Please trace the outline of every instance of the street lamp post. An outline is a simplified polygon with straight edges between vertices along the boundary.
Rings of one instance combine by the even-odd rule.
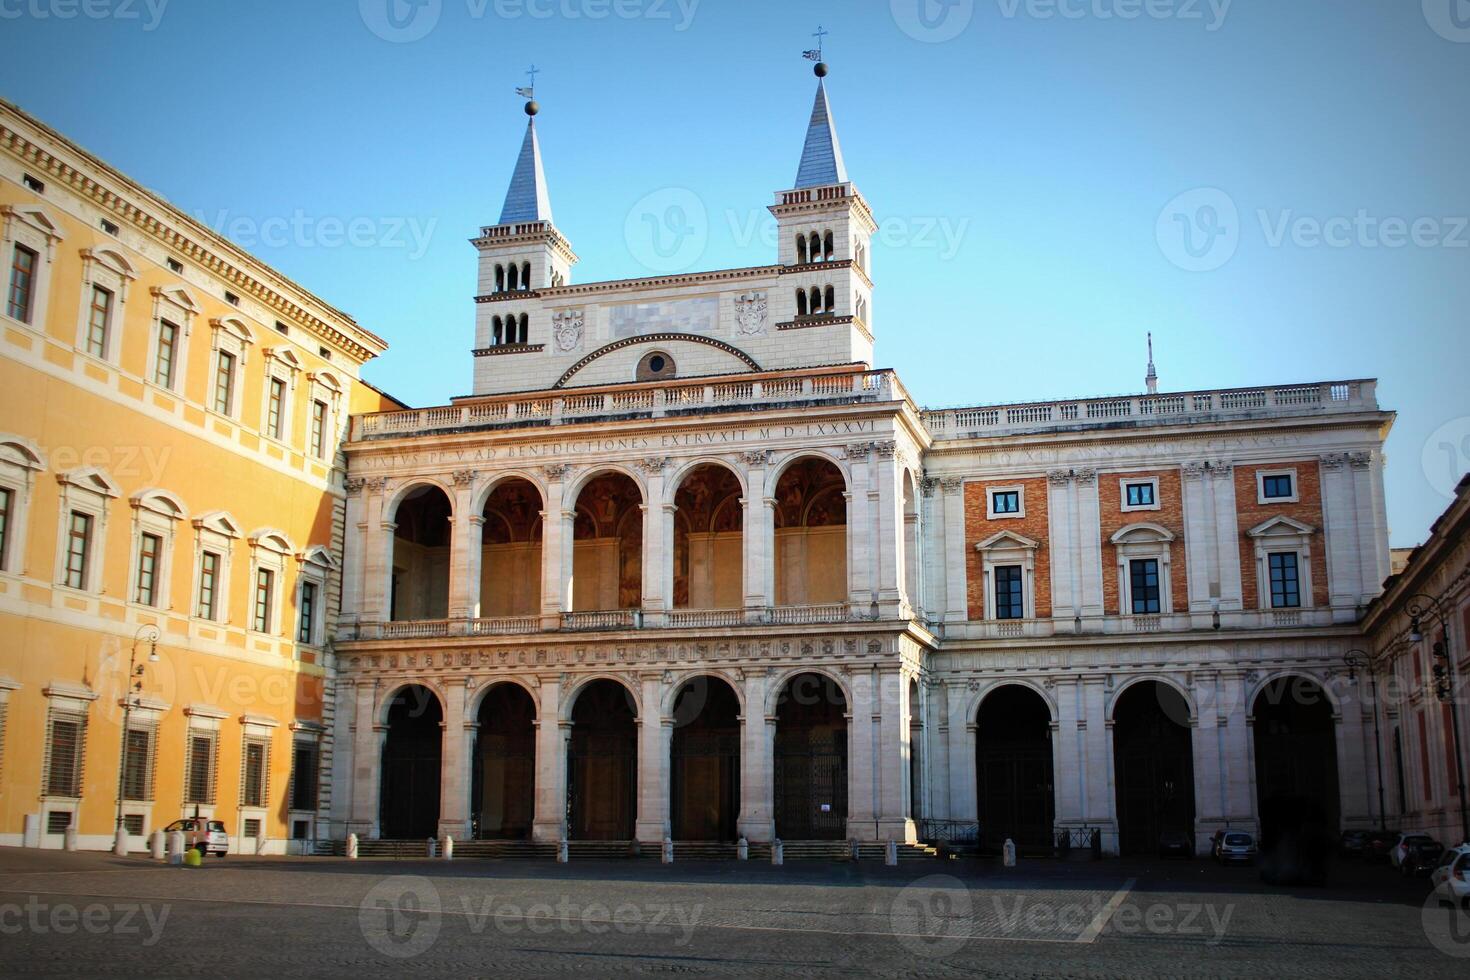
[[[1371,655],[1362,650],[1349,650],[1343,657],[1349,667],[1349,678],[1355,681],[1357,668],[1363,668],[1369,677],[1371,689],[1371,706],[1373,714],[1378,806],[1380,830],[1386,830],[1385,800],[1381,734],[1379,719],[1379,703],[1376,665]]]
[[[133,639],[126,683],[123,694],[123,709],[114,850],[115,854],[122,856],[127,854],[127,838],[123,813],[126,777],[129,759],[129,737],[130,714],[141,688],[145,665],[137,662],[139,641],[146,638],[149,644],[148,663],[158,663],[157,643],[161,635],[157,625],[146,624],[138,628]]]
[[[1435,662],[1432,668],[1436,694],[1440,701],[1449,705],[1455,761],[1455,775],[1460,807],[1462,842],[1470,843],[1470,810],[1467,806],[1463,756],[1461,745],[1454,663],[1449,653],[1448,626],[1439,603],[1434,597],[1421,593],[1409,597],[1404,608],[1410,617],[1409,640],[1419,644],[1424,638],[1421,623],[1423,616],[1432,615],[1440,629],[1440,638],[1432,643],[1431,652]]]

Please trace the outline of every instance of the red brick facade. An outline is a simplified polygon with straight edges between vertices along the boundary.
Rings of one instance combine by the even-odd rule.
[[[1109,539],[1124,526],[1139,523],[1157,524],[1173,534],[1175,539],[1169,544],[1172,611],[1182,613],[1188,611],[1187,577],[1181,477],[1178,469],[1121,473],[1098,473],[1099,520],[1101,532],[1104,610],[1109,614],[1122,614],[1117,565],[1117,548]],[[1157,477],[1159,510],[1123,511],[1122,481]]]
[[[975,546],[1002,531],[1009,531],[1038,542],[1034,573],[1034,614],[1038,619],[1052,616],[1049,541],[1048,484],[1044,477],[996,480],[987,483],[967,482],[964,487],[965,530],[968,611],[970,620],[983,620],[986,601],[982,557]],[[987,518],[987,492],[991,488],[1022,487],[1025,517]]]
[[[1310,539],[1311,555],[1312,601],[1314,606],[1325,606],[1330,602],[1325,540],[1322,531],[1324,522],[1321,493],[1321,476],[1319,466],[1314,460],[1282,463],[1236,466],[1234,476],[1238,523],[1243,603],[1247,609],[1257,608],[1260,602],[1255,555],[1255,541],[1245,532],[1273,517],[1286,517],[1316,528]],[[1295,470],[1298,501],[1287,503],[1259,503],[1257,473],[1263,470]]]

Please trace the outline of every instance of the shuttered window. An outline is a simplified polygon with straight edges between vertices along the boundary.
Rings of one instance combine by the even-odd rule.
[[[148,802],[154,800],[155,729],[151,726],[133,726],[128,730],[123,772],[124,799],[131,801]]]
[[[241,793],[240,806],[263,807],[267,805],[267,787],[269,747],[267,742],[261,739],[247,738],[244,744],[242,755]]]
[[[80,798],[83,784],[83,765],[86,730],[85,714],[53,708],[48,715],[42,783],[47,796],[65,798]]]
[[[215,732],[195,731],[189,733],[185,770],[185,803],[211,805],[215,802],[216,742]]]

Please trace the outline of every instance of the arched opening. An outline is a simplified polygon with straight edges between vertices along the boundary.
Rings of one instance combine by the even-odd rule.
[[[423,485],[410,490],[399,502],[392,520],[395,524],[390,604],[390,619],[397,621],[446,619],[448,615],[452,508],[448,496],[436,485]]]
[[[682,608],[707,609],[730,609],[743,607],[743,523],[742,490],[738,479],[732,471],[722,466],[708,464],[697,466],[686,475],[675,494],[674,549],[674,606]]]
[[[574,549],[572,603],[576,611],[634,609],[642,605],[642,546],[643,528],[642,497],[639,487],[629,476],[612,472],[593,479],[579,493],[575,507]]]
[[[789,680],[778,698],[774,759],[774,775],[776,836],[785,840],[840,839],[846,838],[847,806],[847,702],[839,686],[831,678],[815,673],[803,673]]]
[[[535,732],[536,706],[530,694],[516,683],[501,683],[491,688],[481,702],[476,718],[478,724],[473,759],[471,806],[472,835],[480,839],[529,839],[534,814]]]
[[[1256,785],[1262,854],[1277,856],[1282,849],[1304,857],[1325,855],[1331,836],[1339,830],[1339,797],[1334,709],[1319,683],[1300,674],[1276,678],[1262,688],[1252,706]]]
[[[635,831],[637,766],[636,715],[633,698],[627,689],[613,680],[593,680],[578,694],[571,713],[572,726],[568,749],[568,837],[574,840],[633,840]]]
[[[807,264],[808,260],[808,251],[806,235],[798,233],[796,237],[796,264]]]
[[[817,232],[810,232],[808,238],[809,246],[808,244],[809,257],[811,262],[816,262],[820,261],[820,239]]]
[[[1178,691],[1163,682],[1147,681],[1132,685],[1122,693],[1114,709],[1114,753],[1120,851],[1125,854],[1154,852],[1160,845],[1160,837],[1167,832],[1187,834],[1194,841],[1195,802],[1189,705]]]
[[[906,470],[903,476],[903,577],[905,597],[912,608],[917,609],[922,606],[919,582],[920,556],[920,520],[918,498],[911,473]]]
[[[921,690],[916,680],[911,679],[908,686],[909,770],[909,799],[908,816],[915,820],[922,819],[925,813],[923,790],[922,754],[924,743],[924,716]]]
[[[823,261],[832,261],[834,254],[834,237],[832,231],[828,230],[823,234]]]
[[[389,702],[386,714],[387,732],[382,752],[380,794],[380,834],[383,839],[424,839],[437,836],[440,800],[442,745],[442,710],[436,694],[423,685],[412,685],[397,692]]]
[[[500,482],[486,500],[483,511],[480,599],[481,616],[488,618],[534,615],[540,610],[542,554],[542,498],[536,487],[525,479],[516,478]]]
[[[835,313],[835,290],[833,286],[827,285],[824,291],[824,312],[831,314]]]
[[[1022,685],[1006,684],[986,695],[979,708],[976,728],[977,802],[982,841],[989,850],[996,851],[1009,838],[1022,850],[1050,851],[1054,820],[1054,782],[1050,711],[1044,699],[1035,691]]]
[[[804,316],[808,315],[808,309],[807,294],[804,289],[798,288],[796,291],[796,298],[797,316]]]
[[[505,291],[506,283],[505,267],[502,263],[495,266],[495,292],[501,292]]]
[[[729,684],[719,678],[701,674],[684,684],[674,701],[671,752],[670,812],[673,839],[683,841],[736,841],[740,803],[740,709],[737,696]]]
[[[782,473],[775,490],[775,592],[777,605],[804,605],[843,602],[848,596],[847,556],[847,516],[846,485],[841,471],[828,460],[808,457],[795,463]]]
[[[531,278],[531,264],[525,261],[522,266],[521,283],[523,291],[532,289]]]
[[[519,267],[513,263],[508,267],[507,287],[509,291],[517,291],[519,288]]]

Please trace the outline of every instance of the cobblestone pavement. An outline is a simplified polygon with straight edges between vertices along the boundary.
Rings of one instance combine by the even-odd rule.
[[[1470,915],[1426,907],[1427,881],[1402,879],[1383,866],[1342,865],[1326,889],[1264,887],[1250,868],[1218,868],[1206,862],[1029,862],[1013,870],[982,862],[933,862],[888,869],[878,864],[793,863],[779,869],[763,864],[587,861],[568,865],[514,861],[349,861],[323,858],[213,860],[204,869],[173,869],[138,858],[0,849],[0,971],[7,975],[216,975],[327,976],[426,973],[601,977],[652,974],[723,977],[859,975],[956,976],[1447,976],[1470,976]]]

